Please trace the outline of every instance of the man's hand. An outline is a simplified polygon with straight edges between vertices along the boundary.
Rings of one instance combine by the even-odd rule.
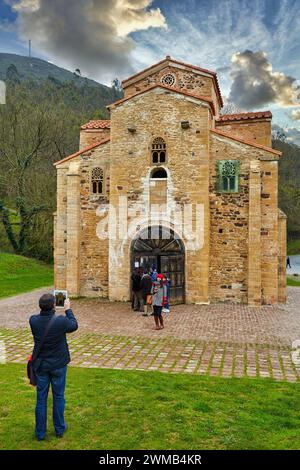
[[[70,301],[68,297],[66,300],[65,298],[64,305],[64,309],[65,311],[69,309],[70,309]]]

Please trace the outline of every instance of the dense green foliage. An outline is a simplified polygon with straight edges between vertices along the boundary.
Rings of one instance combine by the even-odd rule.
[[[47,287],[53,285],[53,267],[35,259],[31,259],[9,253],[0,253],[0,298],[6,297],[33,290],[33,289],[41,287]]]
[[[8,364],[0,366],[0,449],[9,449],[188,449],[298,449],[300,445],[299,427],[300,423],[300,413],[298,384],[274,381],[267,379],[228,379],[182,374],[167,374],[159,372],[124,371],[97,369],[70,368],[68,372],[66,398],[66,419],[68,430],[62,439],[56,439],[51,420],[51,402],[48,408],[48,434],[45,441],[37,442],[34,438],[34,420],[35,390],[27,384],[24,365]]]
[[[49,70],[53,67],[56,74],[45,76],[39,69],[33,68],[35,74],[30,75],[24,66],[34,59],[22,58],[24,63],[20,72],[14,63],[7,67],[5,76],[7,87],[6,105],[0,105],[0,249],[38,258],[48,261],[52,259],[53,245],[53,215],[56,205],[56,175],[53,163],[78,150],[80,125],[91,119],[107,118],[108,114],[105,106],[122,96],[118,87],[109,88],[78,76],[74,78],[73,74],[43,61],[36,60]],[[3,77],[3,62],[0,55],[0,71]],[[69,81],[59,81],[69,76]]]
[[[273,147],[283,152],[283,155],[279,162],[279,207],[285,212],[288,217],[287,221],[288,235],[289,240],[296,239],[300,240],[300,148],[297,146],[289,143],[284,140],[273,140]],[[290,254],[298,254],[300,251],[299,251],[290,252]],[[294,246],[295,246],[300,242],[295,241]]]
[[[295,255],[300,254],[300,239],[296,239],[292,240],[289,240],[287,244],[287,253],[290,255]]]

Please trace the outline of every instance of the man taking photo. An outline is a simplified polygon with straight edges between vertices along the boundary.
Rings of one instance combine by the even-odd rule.
[[[70,361],[70,355],[66,338],[66,333],[70,333],[76,331],[78,327],[77,321],[70,307],[70,300],[66,299],[64,305],[65,315],[55,315],[55,297],[51,294],[44,294],[39,300],[40,314],[31,316],[29,322],[34,339],[33,357],[35,358],[33,365],[36,374],[37,390],[37,399],[35,413],[36,422],[35,431],[36,438],[40,441],[45,439],[47,423],[47,400],[50,384],[52,389],[53,399],[53,420],[55,431],[57,437],[62,437],[67,428],[64,418],[65,402],[64,394],[65,390],[67,365]]]

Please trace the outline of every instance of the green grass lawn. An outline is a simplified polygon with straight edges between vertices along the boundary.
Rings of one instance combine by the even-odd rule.
[[[66,418],[69,428],[63,440],[55,437],[51,419],[51,402],[48,408],[48,433],[46,442],[37,442],[34,438],[34,421],[35,389],[28,385],[24,366],[15,364],[0,365],[0,448],[7,449],[184,449],[300,449],[300,403],[299,384],[276,382],[269,379],[227,379],[181,374],[168,374],[156,372],[124,371],[97,369],[69,368],[68,372],[66,397],[67,401]]]
[[[287,251],[288,255],[295,255],[300,254],[300,239],[296,239],[298,240],[292,240],[287,242]]]
[[[53,266],[40,262],[36,260],[12,254],[0,252],[0,298],[14,295],[45,286],[49,286],[53,284]]]
[[[295,286],[300,287],[300,275],[298,278],[290,276],[287,276],[287,285],[290,286]]]

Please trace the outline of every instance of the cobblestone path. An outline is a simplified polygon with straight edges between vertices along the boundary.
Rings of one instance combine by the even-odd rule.
[[[83,334],[79,332],[68,336],[73,366],[93,368],[94,367],[118,369],[157,370],[162,372],[204,374],[212,376],[229,377],[258,377],[295,382],[300,379],[300,366],[296,366],[292,361],[291,350],[282,346],[276,348],[266,345],[223,343],[210,342],[188,339],[134,337],[130,337],[114,335],[103,335],[88,333]],[[5,348],[7,362],[24,363],[24,374],[26,360],[32,348],[32,340],[31,333],[24,329],[0,329],[0,339]]]

